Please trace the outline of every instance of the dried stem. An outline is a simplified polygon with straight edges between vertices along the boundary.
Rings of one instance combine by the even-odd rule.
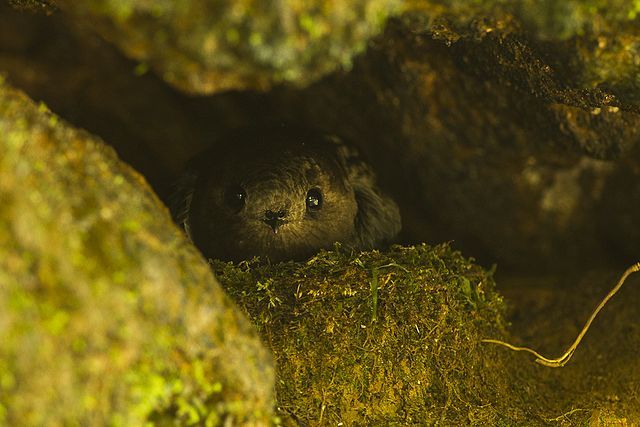
[[[636,263],[627,269],[621,277],[615,287],[609,292],[592,313],[585,325],[573,343],[562,356],[554,359],[550,359],[527,347],[518,347],[508,343],[499,340],[489,339],[483,339],[482,342],[497,344],[508,348],[515,351],[523,351],[533,354],[536,358],[536,362],[547,367],[562,367],[570,360],[577,347],[590,327],[594,319],[611,298],[617,293],[624,283],[629,275],[640,270],[640,263]]]

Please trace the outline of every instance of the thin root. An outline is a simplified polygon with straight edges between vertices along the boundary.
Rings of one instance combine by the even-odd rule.
[[[562,367],[570,360],[576,349],[579,344],[590,327],[594,319],[611,298],[617,293],[624,283],[629,275],[640,270],[640,262],[628,268],[621,277],[615,287],[609,292],[592,313],[585,325],[573,343],[561,357],[553,359],[548,358],[543,356],[531,348],[525,347],[518,347],[508,343],[499,340],[489,339],[483,339],[482,342],[497,344],[508,348],[514,351],[523,351],[532,354],[536,357],[536,362],[547,367]]]

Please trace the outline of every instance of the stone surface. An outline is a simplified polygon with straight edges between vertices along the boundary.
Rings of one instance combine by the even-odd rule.
[[[54,0],[9,0],[8,3],[13,7],[19,10],[32,12],[37,13],[43,13],[50,14],[54,12],[57,8],[56,4]]]
[[[193,153],[193,145],[202,144],[206,137],[194,122],[194,113],[189,111],[182,97],[152,73],[123,57],[117,49],[91,32],[81,31],[60,12],[48,16],[14,11],[8,5],[0,4],[0,69],[14,86],[19,87],[36,100],[42,100],[53,110],[70,122],[101,137],[115,148],[120,157],[134,166],[156,188],[168,182],[167,175],[178,175],[182,165]]]
[[[380,30],[386,18],[398,4],[399,0],[361,0],[345,3],[334,0],[319,0],[312,2],[285,0],[274,3],[249,1],[204,0],[147,2],[132,0],[119,1],[95,0],[79,2],[71,0],[60,2],[60,7],[72,15],[79,22],[88,24],[103,36],[117,45],[130,57],[149,65],[164,79],[183,91],[199,94],[207,94],[234,89],[250,89],[265,90],[277,83],[287,82],[304,85],[340,67],[349,67],[353,55],[364,48],[369,38]]]
[[[400,202],[404,226],[401,243],[451,241],[486,265],[496,262],[503,268],[536,270],[571,269],[586,262],[621,265],[634,260],[637,241],[630,221],[640,213],[640,199],[620,183],[637,171],[640,118],[633,67],[619,67],[636,62],[631,1],[608,9],[590,8],[579,2],[569,2],[572,11],[558,13],[550,2],[522,3],[510,9],[497,3],[454,1],[438,6],[431,2],[406,3],[404,16],[390,21],[384,34],[374,40],[349,73],[337,72],[303,89],[277,88],[268,94],[228,93],[209,98],[186,98],[168,90],[149,72],[125,60],[86,31],[76,30],[65,14],[21,20],[10,14],[1,28],[16,28],[0,52],[0,65],[9,72],[9,79],[37,99],[46,99],[58,112],[111,141],[123,157],[144,172],[158,191],[164,192],[185,160],[229,129],[240,125],[286,121],[332,131],[362,148],[381,177],[382,184]],[[607,50],[618,45],[621,57]],[[557,26],[574,30],[552,32]]]
[[[170,89],[149,70],[174,70],[175,84],[199,85],[212,91],[198,66],[179,74],[203,58],[184,57],[195,47],[178,43],[196,30],[161,20],[164,13],[178,6],[157,2],[152,6],[159,14],[140,25],[131,25],[136,15],[91,14],[88,27],[72,11],[99,2],[67,3],[66,12],[48,17],[17,13],[0,4],[0,67],[10,81],[76,124],[102,136],[162,191],[185,160],[229,129],[240,125],[288,121],[336,133],[361,147],[377,170],[382,184],[400,201],[405,227],[402,242],[449,241],[486,265],[498,263],[498,285],[507,293],[516,343],[559,355],[623,266],[638,257],[640,198],[636,183],[640,179],[638,57],[638,2],[621,0],[405,1],[403,14],[392,20],[348,71],[339,69],[321,80],[304,87],[352,53],[340,51],[312,74],[298,74],[301,88],[275,87],[270,93],[220,93],[213,97],[191,98]],[[420,267],[400,262],[400,254],[324,254],[309,263],[274,266],[241,265],[222,268],[225,285],[248,310],[277,355],[282,381],[278,383],[284,421],[358,419],[408,418],[421,403],[434,422],[533,424],[633,424],[640,420],[638,390],[637,278],[603,312],[568,366],[557,371],[539,367],[526,357],[476,343],[484,328],[501,333],[501,316],[480,319],[477,326],[466,322],[476,319],[462,289],[472,289],[484,272],[476,266],[467,288],[465,262],[442,248],[443,263],[429,264],[432,253],[425,249]],[[216,87],[266,87],[290,75],[255,59],[284,40],[279,31],[263,51],[248,43]],[[355,369],[364,403],[348,410],[355,387],[338,374],[346,399],[337,398],[325,363],[339,366],[337,373],[345,373],[355,360],[370,362],[380,360],[404,361],[433,382],[427,398],[397,389],[425,391],[403,375],[401,362],[384,371]],[[439,342],[409,343],[407,354],[396,348],[402,337],[391,336],[381,324],[410,337],[414,329],[397,319],[413,319],[418,326],[445,319],[428,337],[440,334]],[[159,24],[172,30],[167,57],[149,59],[140,52],[153,52],[166,41],[153,39]],[[193,404],[165,405],[155,419],[194,415]],[[378,320],[371,323],[373,270],[381,282]],[[146,58],[136,64],[95,36],[93,27],[135,58]],[[578,280],[585,269],[606,263],[607,275]],[[413,274],[417,285],[445,302],[426,301],[431,294],[406,289]],[[472,382],[475,375],[496,387],[483,388]],[[28,256],[11,258],[13,265],[32,262]],[[421,317],[415,301],[436,317]],[[290,66],[298,70],[318,63],[305,61]],[[14,1],[26,5],[43,5],[50,1]],[[387,397],[376,412],[367,405]],[[503,274],[508,268],[522,275],[514,279]],[[115,256],[116,251],[103,251],[96,258]],[[42,277],[52,274],[44,266],[36,272]],[[2,377],[0,384],[11,386],[12,377]],[[460,286],[441,279],[458,277]],[[111,242],[111,233],[94,240]],[[298,297],[298,285],[310,293]],[[442,356],[436,361],[424,348]],[[96,211],[89,199],[86,212]],[[397,382],[380,382],[381,375]],[[407,406],[394,412],[399,401]],[[261,80],[265,69],[271,80]]]
[[[136,425],[169,419],[185,423],[219,423],[226,421],[266,426],[271,416],[273,377],[270,355],[262,346],[252,328],[221,290],[207,265],[172,222],[167,211],[140,175],[119,160],[111,148],[87,133],[68,126],[43,105],[37,105],[2,82],[0,94],[0,425]]]

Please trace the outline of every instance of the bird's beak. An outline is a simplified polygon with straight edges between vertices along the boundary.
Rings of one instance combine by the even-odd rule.
[[[264,222],[269,226],[270,226],[274,233],[275,234],[279,233],[278,232],[279,227],[288,222],[286,221],[281,219],[275,218],[273,219],[263,219],[263,223]]]

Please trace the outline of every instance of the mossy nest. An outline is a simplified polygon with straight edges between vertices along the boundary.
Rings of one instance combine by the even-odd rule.
[[[321,253],[304,264],[290,262],[269,266],[257,260],[237,264],[212,261],[214,269],[223,285],[255,322],[263,338],[273,350],[277,364],[278,378],[276,388],[279,412],[285,424],[370,425],[384,423],[431,423],[445,420],[449,423],[476,421],[515,421],[519,415],[512,410],[509,415],[500,413],[500,406],[510,405],[509,386],[501,376],[500,359],[494,349],[481,343],[483,337],[503,335],[503,301],[496,292],[492,273],[486,271],[444,244],[437,246],[393,247],[387,252],[350,253],[338,247],[334,251]]]

